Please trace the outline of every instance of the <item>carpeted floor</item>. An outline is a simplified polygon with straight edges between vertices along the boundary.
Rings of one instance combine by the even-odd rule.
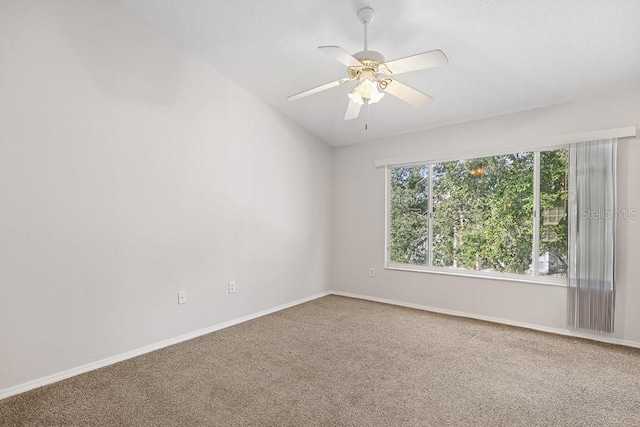
[[[73,378],[0,401],[0,426],[13,426],[543,426],[640,426],[640,350],[595,343],[583,340],[337,296],[329,296]]]

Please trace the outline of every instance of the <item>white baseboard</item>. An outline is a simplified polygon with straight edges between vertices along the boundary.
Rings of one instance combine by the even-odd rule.
[[[0,400],[15,395],[49,384],[59,381],[84,373],[104,367],[151,352],[166,347],[226,328],[232,326],[260,317],[298,305],[309,301],[329,295],[331,292],[324,292],[278,306],[236,319],[225,322],[179,336],[127,352],[90,363],[18,385],[0,391]]]
[[[583,338],[611,344],[640,348],[640,342],[625,340],[604,336],[598,336],[571,330],[546,327],[532,324],[444,309],[416,304],[368,296],[337,291],[330,291],[321,293],[275,307],[256,313],[205,328],[127,352],[67,370],[12,387],[0,391],[0,400],[15,395],[49,384],[104,367],[160,349],[257,318],[301,304],[331,294],[389,304],[438,313],[487,321],[562,335]]]
[[[422,310],[437,313],[486,321],[513,326],[526,328],[551,333],[567,336],[582,338],[605,343],[640,348],[640,342],[625,340],[603,335],[597,335],[586,332],[576,331],[568,329],[555,328],[497,318],[445,309],[404,302],[338,291],[331,291],[330,294],[366,300],[394,305]]]

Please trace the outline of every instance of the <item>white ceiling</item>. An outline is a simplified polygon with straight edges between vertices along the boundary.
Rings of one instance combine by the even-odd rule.
[[[328,144],[339,146],[578,99],[640,86],[640,0],[284,0],[270,1],[246,0],[118,0],[133,12]],[[390,96],[371,106],[368,119],[369,130],[363,129],[368,116],[364,107],[359,119],[343,121],[349,87],[342,86],[293,102],[286,100],[287,96],[347,76],[345,67],[316,48],[323,45],[338,45],[352,54],[363,50],[363,27],[355,14],[364,5],[376,10],[376,19],[369,27],[369,49],[378,51],[391,60],[435,49],[442,49],[449,58],[449,66],[403,74],[398,80],[432,96],[435,101],[420,110]]]

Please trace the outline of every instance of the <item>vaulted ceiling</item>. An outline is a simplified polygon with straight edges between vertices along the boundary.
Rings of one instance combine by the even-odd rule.
[[[338,146],[560,103],[640,86],[640,0],[626,0],[337,0],[117,0],[153,26],[328,144]],[[317,46],[336,45],[353,54],[363,50],[363,27],[356,12],[365,5],[376,10],[376,18],[369,28],[369,49],[381,52],[389,60],[435,49],[443,50],[450,61],[448,66],[403,74],[397,79],[433,97],[434,101],[424,108],[415,108],[392,96],[386,96],[355,120],[343,121],[352,82],[294,102],[288,101],[287,96],[346,76],[346,67],[319,50]]]

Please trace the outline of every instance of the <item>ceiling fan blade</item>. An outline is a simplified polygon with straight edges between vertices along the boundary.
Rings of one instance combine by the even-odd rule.
[[[345,65],[348,67],[358,67],[362,66],[361,62],[338,46],[322,46],[317,49],[319,49]]]
[[[294,95],[289,96],[287,99],[291,101],[297,100],[304,97],[338,86],[344,84],[352,79],[345,78],[339,80],[322,85],[302,92]]]
[[[348,106],[345,115],[344,120],[351,120],[357,118],[359,115],[361,108],[362,105],[349,100],[348,102]]]
[[[448,64],[448,60],[444,53],[440,50],[435,50],[426,52],[384,63],[390,74],[398,74],[413,71],[420,70],[442,66]],[[385,72],[384,67],[380,71]]]
[[[419,107],[423,106],[432,101],[431,97],[421,92],[395,80],[389,79],[384,80],[388,82],[384,91],[414,106]]]

